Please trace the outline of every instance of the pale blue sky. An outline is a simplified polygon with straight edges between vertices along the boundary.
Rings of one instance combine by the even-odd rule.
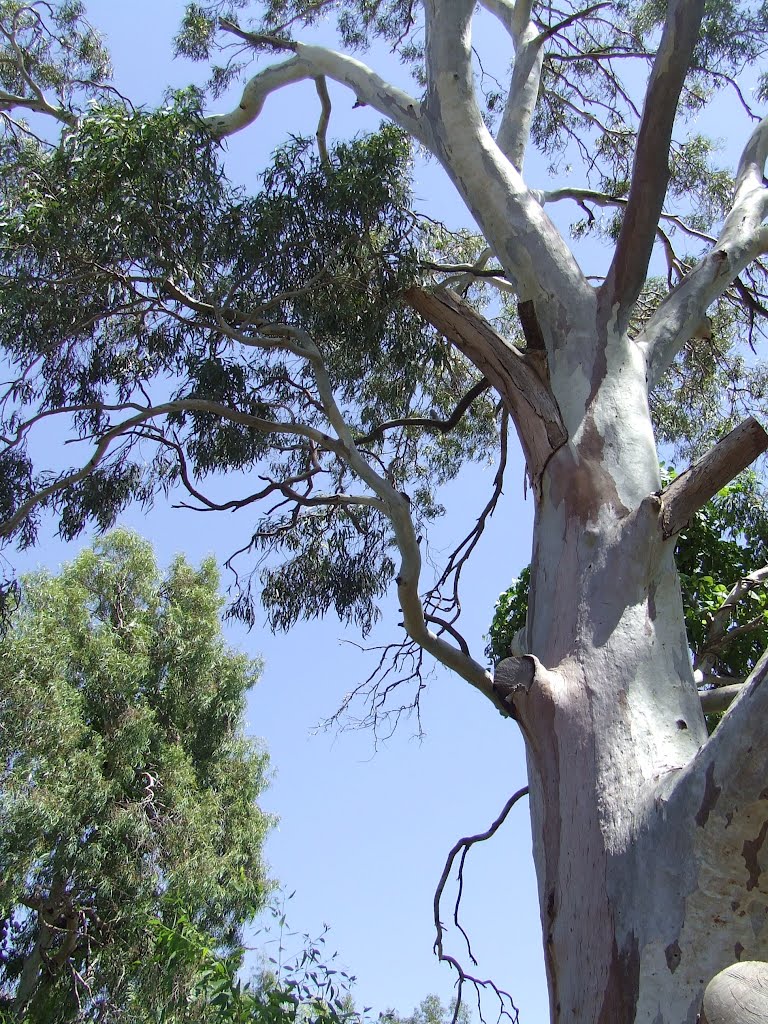
[[[485,830],[512,792],[526,783],[523,745],[516,725],[505,720],[465,683],[436,667],[423,701],[424,740],[417,741],[408,722],[374,753],[371,733],[312,734],[313,725],[334,712],[343,695],[372,670],[372,658],[343,641],[359,639],[332,619],[298,626],[287,636],[228,627],[232,643],[265,658],[265,672],[249,703],[249,728],[267,742],[276,776],[263,804],[281,819],[266,848],[272,871],[288,891],[297,890],[287,914],[294,928],[317,934],[325,921],[331,926],[329,944],[358,978],[358,1004],[407,1012],[430,991],[449,999],[454,976],[433,958],[432,897],[448,850],[459,836]],[[468,860],[463,916],[480,963],[477,972],[512,992],[526,1024],[545,1022],[548,1013],[526,803],[522,803],[492,842],[476,848]],[[171,62],[171,40],[183,8],[181,0],[87,0],[92,22],[107,34],[115,57],[116,83],[135,103],[157,104],[166,85],[181,86],[203,70]],[[465,577],[461,628],[476,655],[480,653],[496,597],[529,559],[533,502],[523,500],[523,460],[513,444],[504,499]],[[179,551],[195,562],[211,552],[222,561],[248,532],[248,510],[234,518],[169,509],[161,504],[149,514],[133,511],[122,519],[151,539],[163,563]],[[312,84],[294,87],[268,104],[259,122],[227,143],[229,173],[245,185],[255,185],[257,173],[286,132],[312,134],[317,121],[317,98]],[[491,465],[469,469],[442,497],[450,514],[434,533],[433,545],[447,551],[469,529],[485,502],[494,470]],[[429,212],[456,226],[467,221],[451,189],[432,168],[418,168],[416,190]],[[334,89],[333,135],[374,127],[379,119],[369,111],[352,110],[352,96]],[[55,567],[76,551],[52,540],[29,554],[24,563]],[[373,643],[396,637],[397,613],[391,601]],[[449,931],[446,950],[464,958],[459,935]]]

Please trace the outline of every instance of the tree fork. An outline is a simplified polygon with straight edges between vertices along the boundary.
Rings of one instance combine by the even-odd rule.
[[[404,294],[409,304],[459,349],[478,369],[498,392],[513,419],[525,456],[534,489],[538,495],[542,473],[551,455],[567,442],[567,433],[556,401],[546,379],[545,355],[541,352],[527,353],[520,351],[495,330],[492,325],[451,289],[441,288],[430,291],[414,286]]]

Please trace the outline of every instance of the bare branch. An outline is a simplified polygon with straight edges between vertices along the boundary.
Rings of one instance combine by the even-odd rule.
[[[716,687],[708,690],[699,689],[699,696],[703,714],[709,714],[722,712],[728,709],[741,692],[746,683],[743,682]]]
[[[321,161],[326,170],[331,167],[327,144],[327,131],[330,121],[331,103],[326,81],[322,75],[315,79],[316,89],[321,102],[321,115],[318,123],[317,134],[317,143]]]
[[[738,206],[754,189],[762,189],[764,184],[763,178],[766,161],[768,157],[768,117],[764,117],[755,128],[742,153],[736,175],[734,199],[734,206]]]
[[[768,448],[768,434],[756,419],[750,417],[719,441],[711,450],[668,485],[661,493],[663,534],[667,539],[682,530],[697,510]]]
[[[444,420],[426,417],[405,417],[381,423],[376,428],[365,435],[356,438],[356,442],[359,446],[367,444],[384,436],[385,432],[398,427],[417,428],[445,433],[452,431],[476,399],[490,387],[490,381],[483,379],[477,383],[464,395],[448,418]]]
[[[768,211],[768,189],[763,184],[762,174],[768,150],[768,126],[762,121],[752,134],[743,152],[739,165],[736,198],[713,249],[700,260],[657,308],[636,340],[646,357],[648,387],[652,390],[686,341],[693,336],[709,305],[728,289],[752,260],[768,250],[768,229],[763,223]]]
[[[474,81],[471,39],[471,23],[475,5],[469,0],[425,0],[427,90],[423,114],[431,121],[434,143],[431,147],[463,199],[506,272],[524,298],[538,298],[553,306],[553,296],[578,306],[593,302],[592,292],[562,235],[533,199],[520,174],[490,135],[478,107]]]
[[[459,912],[464,880],[463,875],[466,856],[473,845],[491,839],[503,824],[516,803],[530,792],[527,786],[518,790],[508,799],[500,813],[488,829],[481,833],[460,839],[452,848],[448,856],[435,892],[433,903],[433,912],[436,934],[434,949],[439,961],[448,962],[459,974],[459,995],[463,981],[469,981],[477,986],[491,987],[503,1003],[505,998],[511,1000],[509,994],[498,989],[492,982],[475,979],[465,973],[456,959],[444,952],[443,937],[444,927],[441,917],[441,903],[446,885],[457,856],[461,854],[458,871],[458,892],[453,912],[453,922],[465,939],[470,959],[477,965],[467,934],[459,920]]]
[[[69,126],[74,126],[77,122],[76,115],[62,107],[57,107],[49,103],[42,94],[28,97],[12,94],[0,89],[0,111],[5,112],[20,108],[47,115]]]

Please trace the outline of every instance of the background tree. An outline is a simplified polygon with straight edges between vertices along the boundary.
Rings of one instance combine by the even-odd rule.
[[[764,959],[768,946],[764,656],[709,740],[693,673],[673,549],[692,514],[768,447],[768,434],[748,418],[667,487],[662,484],[651,415],[655,404],[660,438],[694,452],[764,398],[765,372],[745,347],[760,342],[765,300],[768,122],[760,117],[767,20],[764,8],[725,0],[577,5],[481,0],[515,53],[502,88],[490,88],[472,47],[473,0],[427,0],[414,4],[205,2],[188,5],[179,51],[213,63],[210,97],[262,58],[230,113],[202,117],[203,94],[190,90],[157,112],[138,111],[107,86],[105,56],[76,5],[4,0],[2,11],[3,218],[0,267],[5,283],[0,335],[14,373],[4,396],[3,535],[32,543],[45,508],[71,537],[90,520],[105,527],[126,503],[178,485],[196,508],[234,510],[265,502],[242,551],[256,556],[239,578],[234,610],[251,622],[259,592],[275,627],[330,610],[367,631],[394,576],[407,640],[388,649],[367,685],[373,720],[417,704],[425,652],[453,670],[520,726],[527,744],[534,849],[552,1021],[694,1023],[707,981],[733,961]],[[521,442],[536,510],[525,645],[491,676],[458,630],[460,575],[502,488],[509,423]],[[271,93],[305,79],[317,84],[320,114],[316,141],[295,138],[277,153],[252,196],[233,188],[222,173],[220,141],[254,123]],[[440,510],[434,488],[498,446],[500,467],[486,510],[433,580],[421,580],[425,529]],[[440,164],[480,230],[476,238],[418,218],[412,209],[408,171],[414,141]],[[691,123],[722,89],[752,123],[732,168],[716,166],[713,146]],[[329,79],[389,122],[375,134],[346,143],[329,140]],[[69,421],[86,452],[71,468],[39,468],[34,440],[44,423]],[[379,40],[399,54],[413,79],[391,84],[352,54]],[[205,478],[245,470],[237,497],[220,497]],[[310,41],[319,16],[335,18],[339,50]],[[551,161],[536,187],[522,165],[534,146]],[[605,242],[601,259],[566,241],[568,231]],[[556,225],[547,213],[565,203],[576,213]]]
[[[193,973],[157,957],[158,934],[150,919],[167,926],[182,913],[211,949],[240,962],[240,927],[264,906],[269,887],[260,854],[269,820],[255,804],[267,778],[267,755],[241,731],[245,696],[258,677],[260,665],[228,650],[220,635],[219,576],[212,560],[195,570],[179,557],[162,578],[148,543],[122,529],[109,535],[54,576],[39,573],[22,580],[20,604],[0,645],[3,669],[0,685],[0,819],[0,921],[0,987],[8,1021],[126,1020],[193,1019],[206,1008],[195,996]]]

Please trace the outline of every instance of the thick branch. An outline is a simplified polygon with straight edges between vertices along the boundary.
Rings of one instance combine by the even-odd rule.
[[[73,127],[77,122],[77,117],[71,112],[62,107],[57,107],[49,103],[43,95],[28,97],[15,95],[0,89],[0,111],[9,111],[16,108],[20,108],[50,116],[61,122]]]
[[[319,350],[310,337],[302,329],[285,327],[285,333],[293,336],[311,365],[321,403],[330,423],[339,438],[335,452],[373,492],[382,504],[382,510],[390,521],[401,557],[401,562],[396,580],[405,629],[413,640],[436,659],[473,685],[501,710],[502,706],[494,689],[490,673],[463,649],[452,645],[427,627],[419,589],[421,566],[421,553],[410,510],[410,497],[395,488],[386,476],[377,472],[360,451],[335,399],[331,381]]]
[[[763,177],[766,160],[768,156],[768,116],[756,126],[742,153],[736,175],[734,206],[738,206],[754,189],[763,187]]]
[[[686,880],[686,928],[700,936],[701,963],[726,965],[739,955],[736,944],[759,953],[765,949],[765,930],[753,927],[758,920],[762,926],[768,912],[768,875],[765,871],[765,842],[768,835],[768,797],[766,763],[768,744],[768,652],[765,653],[717,728],[693,760],[677,776],[663,800],[663,820],[672,827],[659,838],[670,843],[670,856],[680,863],[680,827],[685,823],[690,862],[701,866],[698,877]],[[726,930],[712,927],[712,921],[721,921],[724,912],[731,926]]]
[[[426,121],[422,118],[419,101],[384,80],[365,64],[347,55],[323,47],[298,43],[292,44],[296,55],[283,63],[269,67],[258,73],[246,84],[238,106],[228,114],[208,117],[206,121],[214,135],[220,138],[233,134],[254,122],[261,112],[266,98],[273,92],[287,85],[308,79],[315,80],[324,76],[349,88],[355,95],[359,104],[370,106],[402,128],[427,147],[431,149],[431,137]]]
[[[764,188],[762,175],[768,148],[768,129],[762,121],[752,134],[742,154],[737,175],[737,190],[733,208],[726,219],[716,244],[695,266],[657,308],[636,340],[646,357],[648,388],[653,389],[684,343],[694,335],[709,305],[722,295],[745,267],[758,256],[768,250],[768,229],[762,223],[768,213],[768,189]]]
[[[704,10],[704,0],[678,0],[669,4],[666,22],[649,81],[638,136],[628,202],[612,263],[602,290],[605,306],[623,327],[644,283],[670,176],[668,157],[679,98],[697,39]]]
[[[482,317],[453,291],[440,289],[430,292],[415,287],[406,292],[406,298],[417,311],[466,355],[499,393],[514,421],[524,452],[531,479],[536,487],[550,455],[565,443],[567,436],[555,399],[533,361],[544,357],[526,355],[511,345]]]
[[[592,302],[592,293],[568,245],[525,185],[520,174],[493,139],[484,122],[476,100],[470,26],[475,5],[469,0],[425,0],[427,94],[424,114],[429,118],[434,142],[432,148],[466,204],[522,299],[539,299],[551,307],[568,302],[572,308],[585,301]]]
[[[515,50],[515,58],[509,90],[496,140],[499,147],[518,171],[522,171],[523,160],[530,132],[530,127],[537,100],[543,56],[542,40],[536,27],[531,20],[531,4],[527,2],[510,3],[506,0],[481,0],[482,6],[497,17],[509,34]]]
[[[667,539],[682,530],[697,510],[768,448],[768,434],[756,419],[750,417],[725,436],[707,453],[672,482],[661,492],[663,533]]]
[[[708,690],[699,690],[699,697],[703,714],[718,713],[727,710],[742,691],[745,683],[737,683],[718,687]]]

